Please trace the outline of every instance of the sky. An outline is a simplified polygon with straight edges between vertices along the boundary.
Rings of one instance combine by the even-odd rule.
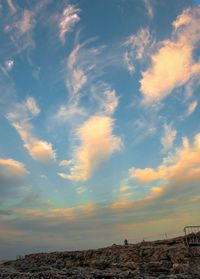
[[[187,225],[199,225],[200,195],[200,95],[200,1],[186,0],[65,0],[1,0],[0,5],[0,138],[0,259],[7,259],[30,253],[66,250],[78,250],[108,246],[114,243],[122,244],[125,237],[131,242],[155,239],[183,234],[183,228]]]

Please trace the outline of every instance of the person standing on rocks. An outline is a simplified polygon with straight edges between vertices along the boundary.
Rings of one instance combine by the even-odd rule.
[[[124,245],[127,246],[128,244],[128,240],[126,238],[124,241]]]

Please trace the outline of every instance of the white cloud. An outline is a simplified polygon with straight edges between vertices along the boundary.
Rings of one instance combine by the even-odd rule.
[[[5,69],[7,72],[11,71],[14,65],[14,61],[12,60],[6,60],[4,64],[5,65]]]
[[[86,71],[87,73],[87,67],[84,63],[88,64],[85,61],[85,54],[81,54],[82,50],[83,49],[81,45],[78,44],[73,50],[69,56],[67,62],[67,68],[70,74],[69,78],[67,75],[67,77],[66,84],[70,91],[72,91],[74,95],[75,94],[80,90],[87,81],[87,76]]]
[[[67,66],[66,85],[69,91],[72,96],[70,97],[78,97],[78,92],[87,84],[93,82],[97,75],[97,69],[96,65],[98,57],[101,54],[104,47],[92,48],[86,48],[87,44],[91,42],[91,40],[89,40],[85,42],[86,43],[76,45],[70,54],[67,60]]]
[[[7,0],[7,3],[12,13],[15,13],[16,12],[16,8],[12,1],[13,0]]]
[[[74,69],[73,73],[73,77],[74,81],[73,88],[74,92],[78,92],[87,81],[87,75],[85,75],[84,71],[82,69],[76,68],[78,69]]]
[[[24,104],[25,106],[33,116],[37,116],[40,112],[40,108],[38,107],[36,102],[34,98],[32,97],[28,97],[25,102]]]
[[[153,109],[155,110],[153,112],[149,110],[146,115],[144,114],[139,118],[135,120],[133,124],[134,126],[134,133],[135,131],[133,142],[134,144],[138,144],[139,143],[145,139],[149,137],[150,137],[154,136],[157,130],[157,126],[161,118],[157,116],[157,109]]]
[[[74,6],[70,5],[64,9],[61,19],[60,17],[59,27],[60,31],[59,35],[62,42],[66,41],[65,40],[65,37],[67,33],[71,31],[71,29],[74,25],[76,23],[80,20],[79,14],[80,12],[80,10]]]
[[[66,122],[76,118],[76,117],[80,117],[81,118],[86,116],[87,114],[84,108],[80,107],[76,102],[71,104],[69,103],[65,105],[61,105],[58,111],[55,116],[56,121],[58,121],[60,123]]]
[[[75,149],[73,161],[73,165],[69,167],[69,174],[61,173],[57,174],[64,178],[77,181],[82,180],[84,181],[88,179],[96,168],[109,158],[114,151],[120,150],[122,143],[120,138],[115,136],[112,134],[113,126],[113,121],[109,116],[96,115],[89,118],[76,132],[77,136],[80,141],[80,146]]]
[[[8,74],[12,69],[14,65],[14,60],[6,60],[3,65],[0,65],[0,68],[4,75],[8,77],[9,75]]]
[[[134,35],[130,35],[126,40],[124,44],[128,49],[128,53],[130,58],[137,60],[143,59],[147,55],[147,51],[149,51],[149,47],[152,45],[153,41],[152,37],[148,28],[140,28],[140,30]]]
[[[71,163],[72,165],[72,160],[63,160],[59,162],[59,166],[67,168]]]
[[[151,53],[154,45],[154,41],[152,37],[148,28],[140,28],[138,32],[135,34],[129,36],[125,41],[124,45],[126,48],[126,50],[124,54],[124,60],[125,64],[127,67],[128,71],[132,74],[135,72],[135,68],[139,61],[141,63],[145,61],[145,60]]]
[[[141,85],[140,89],[144,98],[144,102],[148,104],[154,102],[158,102],[163,99],[172,92],[174,88],[178,87],[185,84],[193,77],[200,73],[200,64],[193,61],[193,51],[200,39],[200,6],[195,6],[184,11],[173,23],[174,29],[171,40],[165,40],[161,42],[161,46],[157,52],[151,56],[151,66],[146,71],[142,72],[142,78],[140,81]]]
[[[19,9],[19,11],[13,16],[8,19],[7,24],[4,28],[4,32],[8,33],[10,38],[10,42],[12,43],[14,52],[19,53],[20,53],[25,50],[34,48],[35,44],[33,38],[33,30],[36,24],[34,10],[33,12],[26,9],[22,10],[23,9]]]
[[[14,108],[11,113],[10,111],[7,115],[7,118],[15,129],[16,129],[24,143],[24,147],[26,148],[33,159],[44,162],[49,162],[55,159],[56,155],[51,143],[41,140],[34,136],[33,135],[33,127],[30,123],[30,121],[33,117],[37,116],[40,112],[40,110],[35,101],[34,98],[30,97],[28,98],[27,98],[25,102],[15,104]]]
[[[96,103],[99,108],[98,107],[99,113],[110,116],[114,114],[115,111],[118,106],[119,102],[119,98],[117,95],[115,90],[109,85],[105,83],[101,82],[99,82],[99,83],[93,86],[92,85],[91,91],[92,93],[92,97]]]
[[[144,4],[147,11],[149,17],[152,19],[154,15],[153,4],[152,5],[152,0],[144,0]]]
[[[171,124],[164,124],[164,134],[162,138],[161,139],[161,143],[163,147],[163,151],[165,152],[172,148],[174,140],[175,140],[177,132],[175,129],[173,129]]]
[[[115,90],[111,90],[110,92],[109,90],[104,92],[105,97],[105,101],[103,105],[104,106],[105,114],[112,115],[115,111],[115,110],[117,107],[119,103],[119,98],[116,94]]]
[[[78,42],[68,57],[66,65],[67,66],[66,77],[66,87],[68,91],[68,101],[65,105],[61,105],[59,109],[54,118],[60,123],[68,121],[75,121],[84,117],[88,117],[88,109],[81,107],[80,104],[81,98],[89,94],[91,90],[91,85],[93,85],[100,72],[101,72],[100,67],[96,67],[100,60],[99,56],[104,48],[105,47],[91,48],[86,47],[93,40],[89,40],[80,45]]]
[[[132,74],[135,72],[135,67],[133,62],[133,58],[130,52],[129,51],[125,51],[124,56],[124,61],[127,67],[129,73]]]

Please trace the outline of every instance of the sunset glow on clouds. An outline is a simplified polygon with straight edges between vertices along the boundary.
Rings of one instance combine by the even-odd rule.
[[[58,173],[61,177],[72,180],[82,180],[84,181],[88,179],[96,168],[111,156],[114,151],[120,150],[121,146],[121,139],[116,137],[112,135],[113,125],[113,120],[106,116],[99,116],[97,115],[92,117],[83,124],[77,131],[77,135],[81,142],[80,146],[75,150],[74,158],[72,161],[72,166],[69,167],[70,174]]]
[[[52,148],[52,147],[51,143],[46,142],[39,139],[33,136],[32,133],[33,128],[29,121],[31,118],[37,116],[40,112],[40,110],[37,105],[35,101],[32,97],[30,97],[22,104],[16,104],[14,111],[8,113],[7,117],[10,122],[11,122],[12,126],[16,129],[24,143],[24,147],[26,148],[33,159],[46,162],[51,161],[55,159],[55,152]]]
[[[200,64],[193,61],[192,55],[197,43],[199,42],[200,8],[196,7],[195,9],[189,9],[185,11],[173,22],[174,32],[171,40],[165,40],[161,42],[161,46],[157,52],[151,56],[152,64],[150,68],[146,71],[142,73],[141,90],[144,95],[145,100],[148,102],[161,100],[171,93],[173,89],[179,86],[183,85],[191,78],[200,72]]]
[[[0,174],[1,176],[10,177],[18,177],[26,175],[28,172],[22,163],[19,162],[11,159],[0,159]]]
[[[133,242],[142,240],[143,233],[146,238],[157,238],[167,232],[179,235],[185,225],[194,225],[199,222],[200,178],[200,127],[199,122],[200,58],[200,7],[197,1],[190,0],[156,1],[148,0],[136,1],[132,0],[100,1],[55,1],[51,0],[31,1],[7,0],[2,3],[0,11],[2,28],[1,33],[0,86],[1,91],[0,106],[0,142],[0,258],[14,258],[16,255],[42,251],[94,248],[122,242],[125,237]]]

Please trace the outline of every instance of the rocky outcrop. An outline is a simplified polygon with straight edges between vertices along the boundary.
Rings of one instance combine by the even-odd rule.
[[[170,239],[170,240],[147,242],[143,242],[136,244],[130,244],[126,246],[114,245],[110,247],[94,250],[67,252],[63,252],[43,253],[27,255],[22,259],[14,261],[6,262],[0,265],[0,278],[29,279],[27,278],[38,279],[56,278],[63,279],[67,278],[80,279],[112,279],[123,279],[127,278],[140,279],[200,279],[200,252],[199,248],[187,249],[184,244],[183,237]]]

